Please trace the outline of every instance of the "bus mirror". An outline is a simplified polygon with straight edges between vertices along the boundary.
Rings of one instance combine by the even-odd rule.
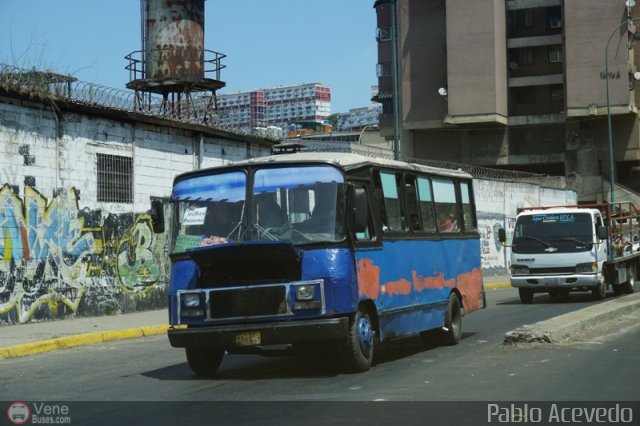
[[[368,224],[368,206],[366,192],[364,188],[354,188],[354,232],[358,233],[365,232],[367,228]]]
[[[156,233],[163,233],[165,229],[164,222],[164,205],[162,201],[163,200],[155,199],[151,201],[151,218],[153,231]]]
[[[598,239],[601,240],[606,240],[608,237],[608,231],[606,227],[604,226],[597,226],[596,233]]]
[[[504,229],[505,228],[499,228],[498,231],[498,238],[500,242],[504,245],[506,241],[506,233]]]

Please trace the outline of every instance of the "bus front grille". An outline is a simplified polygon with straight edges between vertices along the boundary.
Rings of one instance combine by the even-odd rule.
[[[211,318],[216,319],[239,317],[278,315],[287,313],[286,290],[286,286],[280,285],[275,286],[264,286],[246,287],[235,289],[229,289],[219,290],[211,292],[210,311]]]

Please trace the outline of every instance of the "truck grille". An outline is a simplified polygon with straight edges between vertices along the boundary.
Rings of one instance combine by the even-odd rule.
[[[271,315],[283,314],[287,313],[286,291],[286,286],[279,285],[277,286],[264,286],[246,287],[234,289],[215,290],[210,293],[210,312],[211,318],[216,319],[239,317]]]
[[[558,267],[556,268],[530,268],[529,270],[530,274],[538,275],[541,274],[575,274],[575,267]]]

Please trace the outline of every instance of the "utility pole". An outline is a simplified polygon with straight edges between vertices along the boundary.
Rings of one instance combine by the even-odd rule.
[[[400,142],[401,140],[400,133],[402,128],[401,99],[401,95],[399,85],[400,71],[399,73],[398,43],[397,4],[398,0],[391,0],[391,31],[392,53],[392,62],[391,66],[392,84],[393,108],[393,114],[394,160],[400,160],[401,156]]]

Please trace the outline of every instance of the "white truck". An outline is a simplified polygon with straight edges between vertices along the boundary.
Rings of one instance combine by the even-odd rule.
[[[518,210],[511,243],[510,280],[512,286],[518,288],[521,303],[531,304],[535,293],[547,292],[553,297],[566,297],[571,291],[591,291],[594,299],[603,299],[609,286],[616,295],[633,292],[640,262],[640,214],[631,203],[601,203],[584,205],[522,208]],[[499,239],[504,245],[507,239],[505,229],[499,229]]]

